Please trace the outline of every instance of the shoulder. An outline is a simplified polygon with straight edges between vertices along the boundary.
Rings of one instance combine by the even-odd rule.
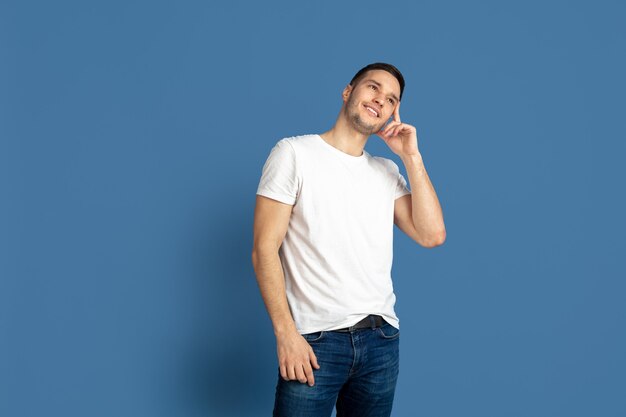
[[[272,148],[268,159],[274,161],[279,164],[289,164],[289,166],[297,166],[307,159],[309,159],[313,152],[319,144],[316,138],[316,135],[301,135],[297,136],[284,137],[277,141]]]
[[[288,154],[294,157],[301,158],[319,151],[319,136],[312,134],[305,134],[307,135],[302,135],[286,137],[278,140],[273,149],[277,152]]]
[[[385,171],[391,174],[395,174],[399,173],[399,168],[397,164],[393,160],[386,158],[378,156],[373,156],[372,159],[373,163],[380,169]]]
[[[286,137],[281,139],[276,143],[284,146],[289,146],[295,149],[312,145],[317,141],[317,135],[311,134],[307,134],[301,135]]]

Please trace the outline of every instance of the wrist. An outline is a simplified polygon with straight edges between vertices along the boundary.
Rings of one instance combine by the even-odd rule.
[[[288,335],[296,333],[298,333],[295,324],[286,324],[282,325],[278,325],[274,327],[274,333],[276,338],[281,338]]]
[[[407,155],[403,155],[402,154],[401,159],[405,165],[410,165],[408,164],[415,165],[421,165],[423,164],[423,160],[421,155],[422,154],[418,152],[415,154]]]

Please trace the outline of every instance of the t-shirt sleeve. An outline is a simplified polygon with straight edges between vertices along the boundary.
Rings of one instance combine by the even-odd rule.
[[[295,151],[292,146],[285,139],[278,141],[271,151],[263,167],[261,177],[256,194],[261,195],[291,205],[295,204],[298,193],[298,187],[299,183],[298,178]]]
[[[395,200],[403,196],[411,193],[412,192],[408,189],[407,182],[403,176],[399,171],[399,169],[396,164],[397,179],[396,184],[395,196]]]

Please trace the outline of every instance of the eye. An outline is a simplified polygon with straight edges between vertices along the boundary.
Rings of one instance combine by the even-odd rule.
[[[378,88],[374,85],[372,84],[368,85],[373,89],[375,90]]]
[[[394,100],[390,98],[388,99],[389,103],[393,105],[394,104]]]

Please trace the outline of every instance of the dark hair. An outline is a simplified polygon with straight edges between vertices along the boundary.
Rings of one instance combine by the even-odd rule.
[[[349,84],[355,86],[365,74],[367,72],[373,70],[383,70],[388,72],[395,77],[398,81],[400,85],[400,95],[399,99],[401,100],[405,84],[404,78],[398,69],[394,66],[390,64],[377,62],[368,65],[364,67],[357,72],[352,79]]]

